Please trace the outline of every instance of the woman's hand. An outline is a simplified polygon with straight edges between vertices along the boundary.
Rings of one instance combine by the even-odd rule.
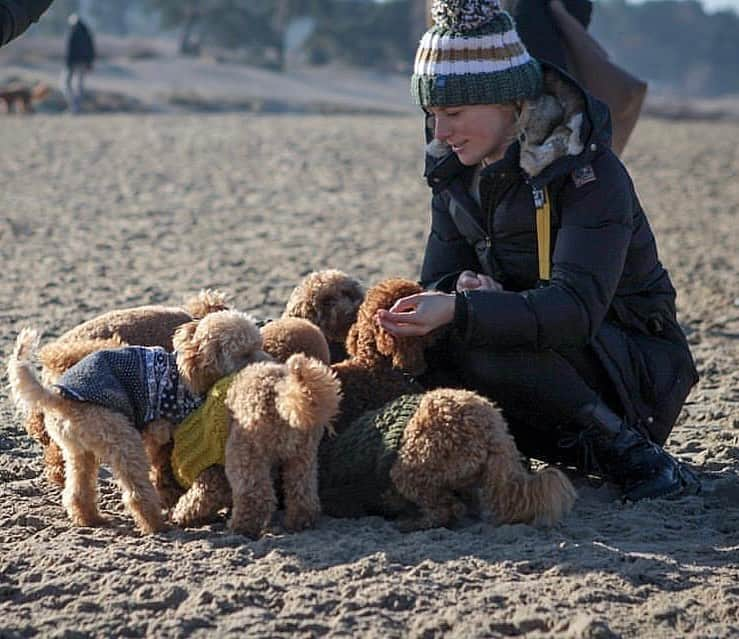
[[[423,336],[441,326],[451,323],[454,317],[455,301],[455,295],[434,291],[408,296],[397,301],[390,310],[380,309],[375,318],[381,326],[390,333],[398,337],[417,336]]]
[[[461,293],[466,290],[473,290],[475,289],[486,290],[503,291],[502,285],[488,275],[475,273],[466,269],[459,276],[456,285],[456,290]]]

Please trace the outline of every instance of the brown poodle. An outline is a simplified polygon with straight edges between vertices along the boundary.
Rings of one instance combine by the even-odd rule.
[[[328,515],[349,517],[373,514],[388,516],[406,515],[400,528],[410,530],[449,525],[466,513],[466,507],[462,497],[479,488],[479,499],[483,508],[494,516],[496,523],[525,523],[553,525],[570,510],[576,497],[574,487],[563,473],[553,466],[534,473],[528,471],[500,412],[491,402],[471,391],[455,389],[436,389],[420,395],[401,396],[378,410],[363,414],[334,438],[326,438],[321,445],[319,459],[319,493],[324,510]],[[407,516],[414,507],[420,511],[414,516]]]
[[[401,371],[417,375],[425,371],[424,349],[433,341],[434,336],[398,338],[387,333],[374,319],[379,308],[389,309],[399,298],[420,292],[419,285],[404,279],[389,279],[369,290],[346,340],[350,358],[332,367],[342,383],[343,397],[336,423],[338,437],[324,440],[320,452],[321,499],[326,513],[352,516],[371,513],[390,514],[398,496],[420,508],[421,516],[405,525],[412,527],[444,526],[463,513],[463,503],[455,494],[480,485],[482,502],[502,522],[553,523],[569,510],[575,498],[574,488],[561,472],[551,467],[533,476],[527,472],[501,414],[494,405],[471,391],[444,389],[425,392]]]
[[[201,318],[209,313],[228,309],[227,296],[221,291],[206,289],[187,301],[182,308],[152,305],[109,311],[75,327],[40,349],[38,357],[42,365],[42,378],[45,384],[49,384],[88,354],[100,350],[128,345],[159,346],[171,351],[173,334],[177,327],[194,319]],[[45,474],[52,483],[64,486],[64,460],[60,449],[47,433],[44,421],[44,415],[42,409],[31,409],[25,418],[25,428],[29,435],[41,445],[44,453]]]
[[[52,391],[37,380],[32,369],[31,360],[38,340],[35,332],[29,329],[22,330],[8,365],[12,393],[18,405],[24,407],[42,406],[46,414],[49,435],[61,449],[66,463],[66,476],[63,503],[71,520],[78,525],[90,526],[104,523],[95,503],[99,461],[109,462],[123,490],[123,499],[142,532],[149,533],[162,529],[163,523],[159,498],[148,477],[150,464],[141,435],[142,426],[155,419],[180,420],[200,403],[201,397],[216,380],[237,370],[250,363],[268,358],[256,345],[261,345],[261,337],[252,318],[236,311],[221,311],[187,323],[176,330],[173,342],[175,353],[171,354],[160,347],[129,347],[96,352],[84,358],[58,379]]]
[[[346,342],[346,349],[349,355],[344,361],[331,365],[342,383],[342,400],[335,425],[336,431],[340,432],[359,416],[369,411],[380,407],[402,395],[420,393],[424,390],[411,376],[423,373],[426,367],[424,349],[436,339],[431,335],[420,338],[396,338],[378,325],[375,316],[379,309],[389,309],[398,299],[423,291],[418,284],[404,279],[389,279],[379,283],[368,290],[365,298],[359,308],[355,322],[349,330]]]
[[[355,321],[358,309],[364,297],[364,289],[358,281],[340,270],[328,269],[309,273],[293,290],[287,302],[283,317],[294,317],[307,319],[320,328],[327,340],[331,353],[331,362],[342,361],[346,356],[344,345],[350,327]]]
[[[172,469],[173,439],[165,448],[161,448],[151,453],[157,479],[156,484],[161,494],[165,487],[170,487],[167,496],[174,495],[180,496],[170,515],[173,523],[183,527],[197,525],[211,520],[219,510],[232,507],[231,488],[224,471],[225,449],[219,462],[208,465],[195,476],[191,481],[178,482]],[[294,354],[301,353],[329,365],[329,347],[321,331],[306,319],[288,317],[274,320],[262,327],[263,349],[278,362],[284,363]],[[190,426],[188,422],[199,419],[199,412],[220,410],[228,415],[227,421],[231,424],[231,414],[226,404],[229,392],[210,392],[203,407],[194,413],[180,427],[187,430]],[[199,468],[213,460],[200,460],[196,462]],[[167,435],[162,436],[163,443],[167,442]],[[178,440],[183,438],[175,433]]]

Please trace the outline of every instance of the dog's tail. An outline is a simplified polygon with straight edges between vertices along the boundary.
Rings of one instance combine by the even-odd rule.
[[[502,428],[491,429],[491,434],[488,457],[482,480],[482,501],[495,514],[497,523],[525,523],[539,525],[554,525],[571,510],[577,496],[576,490],[568,478],[556,467],[546,467],[533,472],[526,467],[511,435],[503,421]],[[503,418],[492,404],[490,408],[496,412],[495,418],[502,422]]]
[[[194,319],[201,319],[210,313],[230,309],[227,294],[217,289],[202,289],[198,294],[186,300],[183,306],[184,310]]]
[[[333,370],[318,360],[299,353],[289,357],[286,363],[287,375],[275,385],[276,399],[276,406],[280,416],[288,422],[293,429],[310,430],[317,427],[326,426],[330,428],[330,422],[337,413],[341,396],[340,383]]]
[[[70,340],[61,340],[49,343],[38,351],[38,358],[44,369],[44,382],[52,381],[88,355],[99,350],[120,348],[127,345],[117,336],[104,339],[89,338]]]
[[[10,382],[11,394],[15,405],[24,412],[28,412],[32,407],[39,406],[54,409],[64,402],[63,398],[43,386],[37,378],[33,370],[32,361],[39,339],[39,335],[34,329],[24,328],[19,335],[12,353],[8,361],[8,375]]]

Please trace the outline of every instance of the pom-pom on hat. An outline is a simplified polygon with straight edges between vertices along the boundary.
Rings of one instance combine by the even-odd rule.
[[[417,51],[411,83],[411,93],[415,102],[423,107],[438,107],[475,104],[499,104],[538,96],[542,89],[542,72],[538,61],[530,56],[517,33],[511,16],[500,8],[498,0],[434,0],[431,11],[434,24],[422,37]]]

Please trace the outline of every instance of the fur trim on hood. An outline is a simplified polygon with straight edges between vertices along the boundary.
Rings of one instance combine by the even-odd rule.
[[[544,74],[544,91],[538,98],[524,102],[524,108],[519,121],[520,167],[531,177],[537,176],[557,159],[566,155],[575,156],[580,154],[584,148],[581,132],[586,108],[585,101],[580,91],[560,74],[548,68]],[[446,143],[434,138],[426,145],[426,154],[435,159],[440,159],[451,152],[451,147]]]

